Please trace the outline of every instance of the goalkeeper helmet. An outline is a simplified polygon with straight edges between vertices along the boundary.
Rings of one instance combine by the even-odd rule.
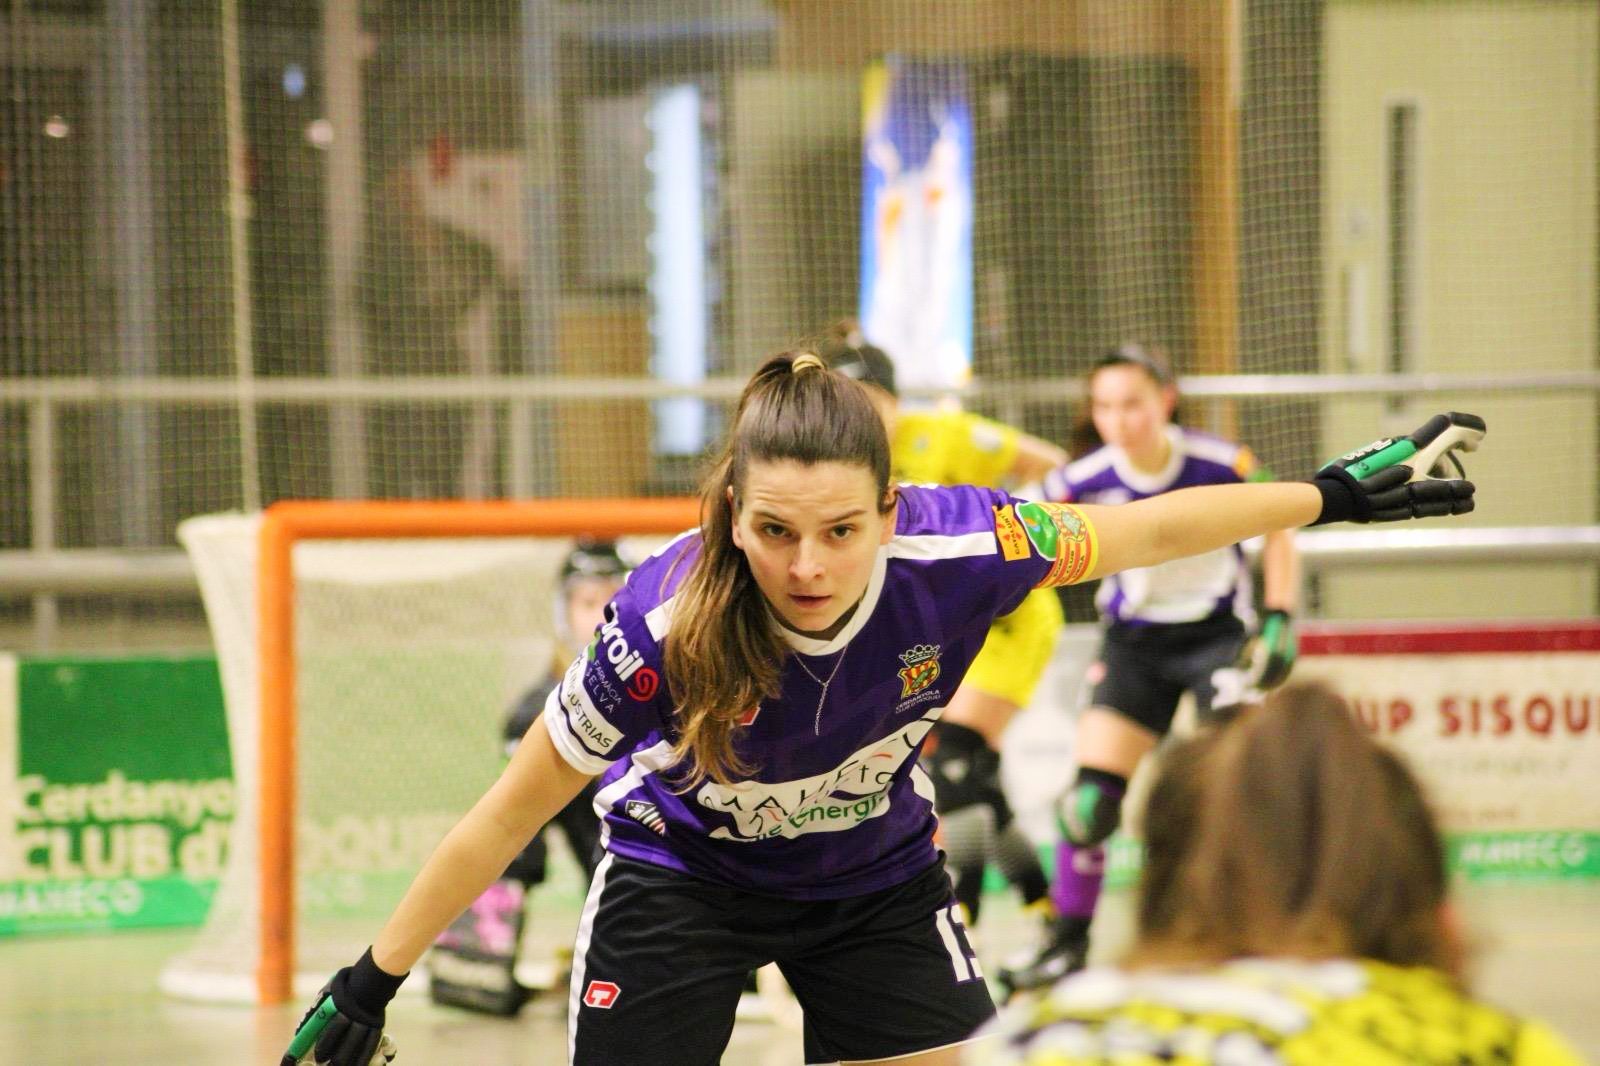
[[[563,590],[572,580],[590,577],[614,577],[627,575],[629,568],[619,553],[615,542],[584,539],[578,542],[562,562],[559,578]]]
[[[581,616],[573,618],[573,611],[585,612],[599,609],[605,601],[595,599],[600,595],[608,599],[616,587],[620,586],[630,569],[613,541],[580,539],[562,562],[554,592],[553,615],[558,643],[569,650],[574,644],[588,639],[591,622]],[[583,583],[597,580],[604,582],[600,590],[583,587]],[[574,631],[575,625],[584,632]]]

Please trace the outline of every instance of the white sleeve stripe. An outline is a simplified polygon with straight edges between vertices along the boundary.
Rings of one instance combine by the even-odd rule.
[[[604,772],[613,761],[595,755],[587,750],[579,739],[559,699],[561,688],[558,684],[547,698],[544,714],[548,722],[553,715],[561,724],[559,728],[546,728],[557,750],[573,768],[587,774],[594,775]]]
[[[1069,491],[1068,483],[1061,469],[1054,469],[1047,473],[1042,480],[1042,488],[1045,499],[1054,502],[1062,502],[1066,501]]]
[[[1081,482],[1105,470],[1113,465],[1116,453],[1110,448],[1103,448],[1067,465],[1064,476],[1070,477],[1074,481]]]
[[[897,535],[886,548],[889,557],[922,560],[950,559],[997,554],[999,549],[997,539],[993,531],[982,531],[956,535],[925,534]]]
[[[1238,460],[1241,450],[1239,445],[1186,434],[1184,441],[1186,451],[1192,456],[1222,465],[1232,467]]]
[[[659,643],[670,628],[672,607],[676,597],[674,595],[646,613],[645,622],[651,637]]]

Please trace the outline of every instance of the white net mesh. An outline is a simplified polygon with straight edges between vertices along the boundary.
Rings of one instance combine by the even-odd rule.
[[[0,444],[0,548],[168,546],[182,517],[284,498],[646,495],[683,489],[737,379],[766,353],[854,313],[879,281],[905,285],[914,325],[938,317],[966,347],[977,408],[1063,441],[1078,411],[1070,381],[1105,346],[1133,336],[1164,346],[1186,374],[1478,373],[1513,384],[1525,372],[1595,372],[1597,12],[1586,0],[1149,2],[630,0],[461,0],[429,5],[323,0],[171,5],[143,0],[18,0],[0,20],[9,100],[0,179]],[[1193,401],[1190,419],[1245,438],[1286,475],[1371,436],[1386,410],[1400,423],[1450,401],[1487,414],[1495,437],[1479,465],[1522,489],[1485,495],[1484,523],[1595,522],[1596,480],[1527,472],[1595,468],[1593,379],[1577,390],[1330,402],[1316,396]],[[938,354],[885,324],[885,341],[913,381]],[[879,240],[910,219],[915,281]],[[650,389],[700,387],[712,396],[650,401]],[[957,145],[955,179],[940,177],[937,144]],[[887,135],[873,140],[872,114],[887,101]],[[594,426],[606,426],[605,462],[594,462]]]
[[[492,782],[503,762],[501,734],[509,707],[552,667],[557,574],[571,542],[560,537],[306,543],[295,548],[296,747],[297,755],[294,910],[298,927],[297,982],[315,987],[362,950],[438,840]],[[167,967],[161,982],[170,993],[253,1001],[260,932],[259,791],[260,683],[255,585],[259,517],[232,515],[190,519],[179,532],[200,573],[223,676],[239,803],[229,842],[228,862],[207,922],[194,947]]]

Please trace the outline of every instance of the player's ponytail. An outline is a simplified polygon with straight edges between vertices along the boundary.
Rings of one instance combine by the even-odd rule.
[[[831,370],[813,353],[795,351],[772,357],[755,374],[744,389],[721,453],[704,483],[701,496],[701,551],[673,598],[672,623],[664,647],[666,671],[676,708],[677,740],[674,753],[689,764],[684,789],[707,777],[725,784],[753,769],[736,748],[738,721],[763,699],[777,696],[787,647],[742,552],[733,542],[732,531],[749,464],[757,461],[838,462],[867,467],[888,510],[889,450],[882,422],[862,386]]]

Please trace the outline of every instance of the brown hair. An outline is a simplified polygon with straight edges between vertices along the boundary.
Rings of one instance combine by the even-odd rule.
[[[1101,447],[1104,442],[1093,422],[1091,398],[1093,380],[1101,370],[1115,366],[1132,366],[1141,370],[1161,389],[1172,388],[1176,391],[1176,378],[1169,360],[1161,348],[1129,341],[1108,350],[1093,364],[1083,379],[1083,407],[1069,434],[1069,454],[1074,461]],[[1179,420],[1176,404],[1169,419],[1175,423]]]
[[[701,489],[701,550],[675,595],[672,625],[664,647],[665,665],[674,700],[679,734],[673,754],[689,761],[685,789],[708,777],[724,784],[751,771],[734,747],[736,721],[762,699],[778,695],[781,669],[787,649],[742,551],[733,543],[732,529],[751,462],[791,460],[807,465],[836,462],[867,467],[878,489],[881,512],[893,505],[889,490],[889,448],[883,424],[862,386],[827,368],[813,352],[793,351],[769,358],[744,388],[722,451]]]
[[[1402,965],[1430,965],[1461,979],[1463,959],[1442,918],[1447,884],[1443,843],[1419,785],[1400,759],[1363,732],[1340,697],[1323,684],[1288,685],[1232,724],[1187,742],[1170,753],[1151,791],[1146,810],[1146,865],[1140,892],[1138,939],[1130,961],[1135,965],[1211,963],[1242,956],[1360,957]]]

